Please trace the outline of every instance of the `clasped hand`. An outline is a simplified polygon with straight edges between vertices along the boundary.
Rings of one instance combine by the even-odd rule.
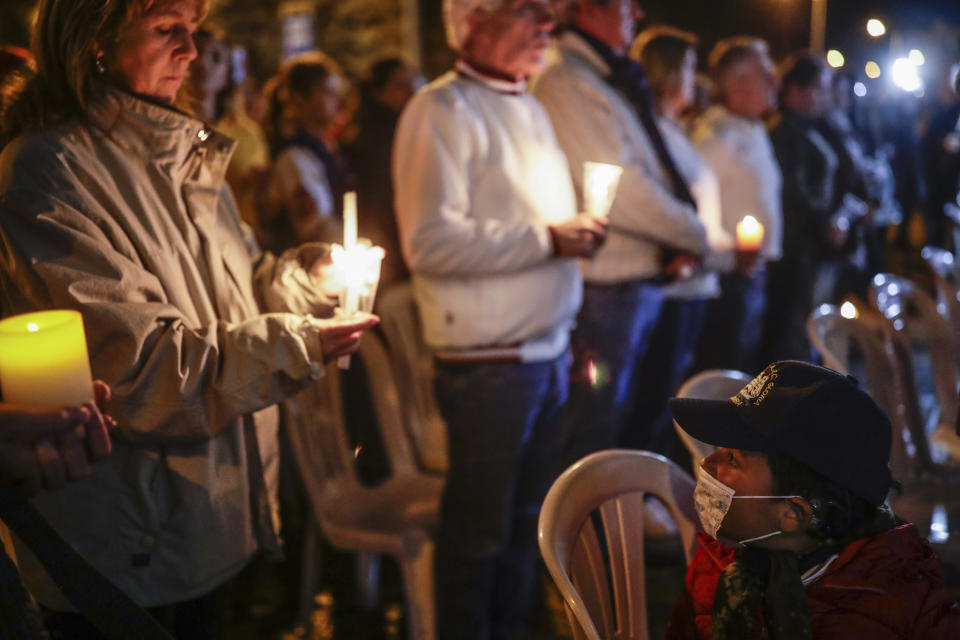
[[[91,465],[110,454],[112,446],[109,432],[117,426],[114,419],[100,410],[110,397],[110,388],[104,383],[98,380],[94,385],[95,402],[78,407],[49,410],[28,409],[14,405],[0,403],[0,485],[15,488],[23,495],[30,496],[45,490],[57,490],[67,482],[91,475]]]

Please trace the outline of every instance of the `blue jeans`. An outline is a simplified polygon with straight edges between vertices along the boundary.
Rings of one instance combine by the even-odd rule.
[[[533,601],[537,552],[536,529],[540,505],[553,479],[554,461],[559,453],[558,416],[568,392],[569,354],[544,363],[437,364],[436,390],[439,407],[449,429],[450,466],[441,505],[436,555],[436,584],[439,640],[508,640],[522,635]]]
[[[584,290],[584,300],[572,338],[574,360],[570,384],[570,399],[564,413],[565,442],[561,465],[565,468],[589,453],[615,446],[633,399],[633,379],[636,365],[649,348],[651,335],[659,317],[663,303],[662,288],[657,285],[637,281],[610,285],[586,284]]]
[[[667,405],[669,400],[692,368],[695,348],[703,327],[707,303],[706,299],[682,300],[671,299],[664,303],[659,320],[651,338],[651,345],[638,367],[634,384],[636,398],[629,423],[624,429],[620,444],[627,447],[647,449],[675,458],[683,452],[672,425],[672,416]]]
[[[762,270],[751,276],[732,273],[724,275],[721,280],[722,293],[720,297],[710,300],[707,304],[706,316],[710,321],[704,325],[697,351],[696,371],[711,369],[737,369],[752,375],[768,364],[760,361],[760,351],[765,323],[766,305],[766,271]]]

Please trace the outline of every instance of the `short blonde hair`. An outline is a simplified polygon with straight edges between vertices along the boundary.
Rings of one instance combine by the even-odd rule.
[[[695,34],[668,26],[655,26],[645,30],[638,35],[633,44],[630,51],[631,58],[642,63],[652,92],[658,101],[677,92],[680,85],[680,79],[684,58],[688,51],[696,52],[699,41]]]
[[[2,115],[4,140],[25,131],[41,129],[71,118],[81,118],[96,99],[99,84],[95,58],[100,50],[108,51],[117,41],[121,29],[134,19],[178,0],[41,0],[32,40],[32,51],[36,59],[36,72],[26,80],[21,90]],[[196,7],[198,22],[207,12],[208,0],[192,0]]]

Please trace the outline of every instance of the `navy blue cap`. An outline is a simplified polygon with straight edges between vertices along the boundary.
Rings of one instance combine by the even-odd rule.
[[[780,361],[769,366],[735,396],[726,401],[679,398],[670,399],[670,407],[679,425],[693,437],[712,445],[765,453],[779,453],[804,464],[833,482],[878,506],[884,502],[893,481],[888,465],[892,443],[892,427],[889,418],[851,376],[845,376],[829,369],[798,361]]]

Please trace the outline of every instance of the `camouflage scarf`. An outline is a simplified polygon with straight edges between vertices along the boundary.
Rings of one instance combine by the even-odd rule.
[[[795,553],[783,551],[764,551],[757,549],[745,549],[738,555],[737,560],[725,569],[718,584],[713,607],[711,640],[751,640],[769,638],[773,640],[811,640],[812,634],[805,590],[802,583],[799,559]]]

